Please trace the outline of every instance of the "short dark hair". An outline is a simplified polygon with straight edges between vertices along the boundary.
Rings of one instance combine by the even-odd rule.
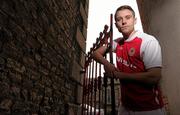
[[[135,17],[135,13],[131,6],[127,5],[123,5],[123,6],[118,7],[116,11],[114,17],[116,21],[116,16],[118,11],[122,10],[127,9],[131,11],[134,17]]]

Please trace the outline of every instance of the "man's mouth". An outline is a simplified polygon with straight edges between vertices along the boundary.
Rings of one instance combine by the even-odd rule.
[[[122,27],[120,28],[122,29],[127,28],[129,26],[124,26]]]
[[[127,26],[123,26],[125,27],[121,27],[121,30],[126,29],[129,27]]]

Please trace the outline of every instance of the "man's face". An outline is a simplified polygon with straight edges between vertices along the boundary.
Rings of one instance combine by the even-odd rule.
[[[118,11],[116,14],[116,24],[115,22],[117,29],[118,27],[119,32],[120,32],[125,35],[129,35],[128,36],[134,31],[134,26],[136,23],[136,19],[133,15],[131,11],[127,9],[125,9]]]

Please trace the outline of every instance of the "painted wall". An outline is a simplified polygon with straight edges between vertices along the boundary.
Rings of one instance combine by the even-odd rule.
[[[179,71],[180,65],[180,60],[179,62],[180,56],[180,27],[180,1],[178,0],[137,0],[137,1],[141,16],[144,29],[145,32],[152,34],[158,39],[160,43],[162,48],[163,58],[163,75],[161,83],[162,85],[163,95],[167,97],[169,105],[169,110],[171,115],[180,115],[180,108],[179,110],[180,104],[180,98],[179,100],[180,94],[180,69]]]

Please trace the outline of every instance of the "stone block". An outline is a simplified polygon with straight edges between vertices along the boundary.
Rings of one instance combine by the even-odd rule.
[[[13,101],[9,99],[4,99],[6,100],[2,100],[0,104],[0,109],[2,110],[6,110],[6,111],[10,110],[12,105],[13,105]]]
[[[86,39],[87,37],[87,26],[84,25],[83,28],[83,34]]]
[[[80,83],[81,77],[80,71],[82,70],[81,66],[74,60],[73,64],[72,67],[73,65],[72,72],[72,77],[76,82]]]
[[[82,32],[81,32],[79,27],[77,27],[76,35],[76,39],[79,45],[84,52],[85,52],[86,45],[85,42],[86,44],[85,39],[83,35]]]
[[[83,6],[81,2],[80,7],[80,13],[83,19],[83,21],[87,27],[87,15]]]
[[[85,55],[83,51],[81,54],[81,60],[80,65],[83,69],[84,68],[85,60]]]
[[[78,101],[75,101],[79,104],[83,103],[82,102],[83,91],[83,87],[80,85],[78,85],[77,88],[77,97],[76,95],[77,99],[76,100]]]

